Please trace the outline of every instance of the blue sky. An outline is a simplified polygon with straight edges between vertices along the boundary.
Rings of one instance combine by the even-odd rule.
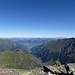
[[[75,37],[75,0],[0,0],[0,37]]]

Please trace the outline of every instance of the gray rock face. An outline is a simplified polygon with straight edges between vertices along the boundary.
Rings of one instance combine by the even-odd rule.
[[[55,75],[53,74],[58,75],[75,75],[75,63],[69,63],[69,64],[57,66],[56,65],[54,66],[47,66],[49,67],[44,66],[43,69],[44,72],[48,74],[46,75],[50,75],[49,74],[50,71],[51,75]]]

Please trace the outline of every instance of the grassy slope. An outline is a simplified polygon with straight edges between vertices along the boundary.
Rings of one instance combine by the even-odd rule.
[[[28,52],[20,50],[15,51],[11,51],[7,50],[6,51],[0,52],[0,68],[10,68],[23,69],[32,69],[36,67],[39,67],[40,65],[39,61],[32,55]]]

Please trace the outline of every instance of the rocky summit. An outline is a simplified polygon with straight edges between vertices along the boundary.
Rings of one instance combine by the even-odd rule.
[[[75,75],[75,63],[69,63],[65,65],[56,66],[58,65],[48,66],[43,66],[43,71],[48,75]]]
[[[75,75],[75,63],[69,63],[65,65],[59,65],[59,66],[55,64],[56,65],[46,65],[41,68],[38,68],[30,70],[16,69],[7,69],[9,68],[6,69],[0,68],[0,75]]]
[[[75,75],[75,63],[68,63],[70,64],[63,65],[59,65],[59,66],[55,64],[56,65],[48,66],[43,66],[42,70],[41,68],[39,69],[32,70],[23,74],[24,75]]]

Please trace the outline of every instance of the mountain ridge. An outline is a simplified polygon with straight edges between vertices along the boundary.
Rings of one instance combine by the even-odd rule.
[[[23,46],[18,43],[16,43],[12,41],[11,41],[8,39],[0,39],[0,51],[9,50],[21,49],[25,49],[27,48]]]
[[[41,45],[35,48],[36,47],[32,48],[32,52],[31,53],[36,56],[36,57],[41,58],[42,62],[46,63],[47,62],[51,63],[51,64],[57,61],[58,61],[62,64],[68,63],[71,62],[75,62],[75,57],[74,59],[75,53],[75,38],[68,38],[64,39],[60,39],[51,41],[44,45]]]
[[[10,51],[12,50],[7,50],[0,52],[0,68],[8,68],[21,69],[33,69],[41,66],[41,62],[35,57],[27,51],[25,51],[18,49],[19,50]]]

